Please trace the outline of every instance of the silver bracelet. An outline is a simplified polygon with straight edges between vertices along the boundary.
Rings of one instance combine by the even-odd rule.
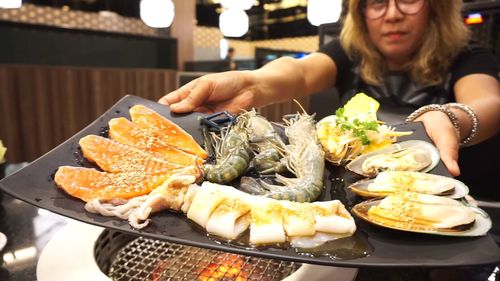
[[[449,107],[443,105],[435,104],[429,104],[431,105],[427,105],[423,106],[416,110],[412,113],[406,118],[406,122],[412,122],[417,118],[423,114],[430,111],[440,111],[446,114],[447,115],[456,131],[458,137],[460,134],[460,126],[458,118],[455,115],[450,109]]]
[[[445,106],[449,108],[455,108],[460,110],[466,113],[471,121],[472,125],[472,128],[469,134],[460,144],[461,146],[465,146],[469,144],[477,135],[479,131],[479,125],[480,123],[475,112],[468,106],[463,104],[457,103],[449,103],[445,105]]]

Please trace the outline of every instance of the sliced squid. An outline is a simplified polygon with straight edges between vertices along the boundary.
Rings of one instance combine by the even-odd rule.
[[[207,223],[211,215],[218,205],[226,199],[228,194],[223,192],[221,192],[220,188],[215,187],[211,188],[207,188],[202,186],[202,187],[198,189],[196,196],[194,197],[190,207],[187,213],[188,218],[204,228],[206,228]]]
[[[142,228],[148,225],[150,214],[166,208],[171,210],[187,212],[187,217],[191,220],[204,228],[210,234],[229,240],[235,239],[250,228],[250,243],[254,245],[260,245],[290,242],[304,247],[318,245],[330,240],[352,235],[356,228],[354,220],[338,200],[312,203],[302,203],[283,200],[279,200],[247,194],[228,186],[205,182],[200,186],[193,184],[195,177],[190,175],[174,175],[176,176],[160,186],[149,195],[118,203],[114,206],[113,202],[92,202],[88,204],[94,211],[102,214],[128,217],[130,224],[136,228]]]
[[[281,243],[286,242],[286,236],[283,224],[282,211],[283,207],[275,200],[262,198],[262,199],[256,201],[252,206],[251,214],[252,218],[250,229],[250,243],[258,245],[260,244]]]
[[[215,210],[211,214],[206,225],[207,232],[222,237],[229,239],[235,239],[249,227],[250,223],[250,206],[244,201],[238,198],[232,198],[228,197],[226,200],[219,204]]]
[[[354,233],[356,227],[354,222],[352,218],[341,202],[337,200],[333,200],[334,201],[315,202],[311,204],[317,209],[314,216],[315,222],[315,229],[317,232],[334,233]]]
[[[287,214],[283,218],[283,226],[287,236],[293,237],[294,236],[310,236],[315,234],[315,225],[316,223],[313,216],[310,215],[312,209],[310,204],[305,204],[289,201],[282,201],[283,210]]]
[[[302,203],[283,200],[277,200],[248,194],[235,189],[233,187],[204,182],[194,195],[191,205],[188,211],[188,218],[202,226],[211,234],[230,240],[236,238],[249,227],[250,231],[250,243],[256,245],[300,241],[300,245],[317,245],[329,240],[352,235],[356,228],[354,221],[343,205],[338,200],[312,203]]]

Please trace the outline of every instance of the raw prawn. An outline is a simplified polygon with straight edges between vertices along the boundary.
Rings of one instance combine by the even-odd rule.
[[[212,138],[215,143],[215,154],[216,164],[204,164],[202,168],[206,180],[216,183],[228,183],[240,176],[247,170],[250,160],[249,145],[247,136],[245,131],[246,119],[240,115],[237,119],[234,125],[221,129],[221,135],[218,139],[213,133]]]
[[[242,189],[250,193],[273,198],[301,202],[312,202],[320,195],[323,189],[324,161],[324,153],[317,138],[313,117],[305,112],[297,115],[289,120],[285,120],[286,126],[285,133],[290,143],[285,148],[285,157],[288,170],[295,174],[296,178],[289,178],[276,173],[276,181],[284,185],[275,185],[267,183],[261,180],[245,177],[242,180],[241,185]]]
[[[263,174],[281,173],[287,171],[286,161],[284,157],[285,144],[273,127],[271,123],[265,118],[257,114],[254,108],[243,116],[247,119],[247,127],[246,129],[249,140],[250,146],[255,154],[255,156],[252,161],[252,165],[258,173]]]

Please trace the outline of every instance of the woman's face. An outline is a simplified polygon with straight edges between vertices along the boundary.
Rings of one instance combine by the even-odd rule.
[[[405,0],[401,1],[395,0],[388,0],[385,12],[380,18],[375,19],[371,19],[365,14],[365,20],[369,36],[373,43],[386,59],[389,69],[396,69],[410,60],[412,56],[420,46],[427,26],[430,10],[428,3],[425,0],[424,6],[414,14],[405,14],[396,6],[396,2],[413,2],[410,0]],[[380,5],[385,1],[377,0],[371,1],[376,5]],[[366,0],[369,4],[371,0]],[[401,7],[406,4],[400,4]]]

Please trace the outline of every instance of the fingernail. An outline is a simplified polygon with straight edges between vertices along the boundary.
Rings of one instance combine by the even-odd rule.
[[[170,105],[170,108],[175,111],[181,111],[179,110],[185,111],[183,110],[188,110],[190,109],[190,105],[189,102],[185,101],[183,101],[178,103]]]
[[[163,104],[168,106],[169,104],[166,99],[162,98],[159,100],[159,103]]]

